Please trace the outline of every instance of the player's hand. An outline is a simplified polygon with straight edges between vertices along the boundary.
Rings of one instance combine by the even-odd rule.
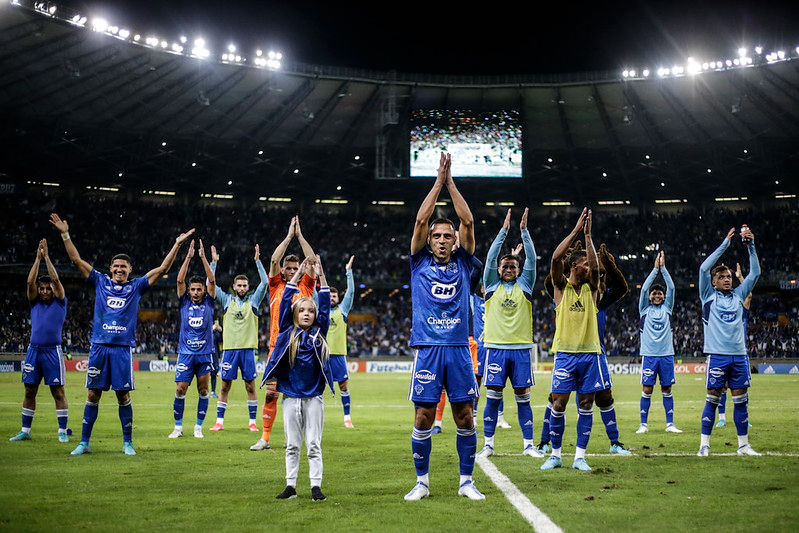
[[[220,257],[215,246],[211,244],[211,256],[212,262],[217,263],[218,263]]]
[[[293,238],[295,236],[296,232],[296,218],[298,217],[292,217],[291,220],[288,231],[288,234],[287,234],[289,238]]]
[[[49,222],[62,234],[67,233],[69,228],[68,224],[66,220],[62,220],[56,213],[51,213]]]
[[[453,247],[453,252],[459,248],[460,246],[459,230],[458,232],[456,229],[455,234],[455,241]]]
[[[194,227],[187,232],[180,234],[176,239],[176,244],[181,245],[195,232],[195,231]]]
[[[256,262],[260,260],[260,249],[258,244],[256,244],[254,250],[255,250],[254,255],[254,259]]]
[[[516,256],[519,257],[520,257],[520,255],[523,250],[523,243],[519,243],[514,249],[512,253]]]
[[[321,261],[320,257],[317,253],[314,257],[315,257],[315,261],[314,265],[317,276],[321,277],[324,276],[324,272]]]
[[[203,259],[205,258],[205,253],[203,243],[201,239],[200,238],[199,243],[198,256]],[[191,247],[193,248],[194,243],[192,240]]]
[[[732,240],[735,235],[736,231],[736,228],[732,227],[734,228],[730,228],[726,237],[726,239]]]
[[[743,282],[744,278],[740,263],[736,263],[736,269],[735,273],[736,277],[739,281],[739,282]]]
[[[579,218],[577,223],[572,231],[572,234],[576,235],[584,228],[586,217],[587,217],[588,209],[584,208]]]
[[[299,220],[299,216],[295,216],[295,236],[300,237],[302,236],[301,228]]]
[[[446,152],[441,152],[440,159],[439,167],[437,173],[436,183],[442,185],[447,182],[449,177],[451,177],[450,172],[451,159],[449,154],[444,153]]]
[[[664,268],[665,266],[665,253],[662,249],[659,254],[659,258],[660,268]]]
[[[190,242],[189,248],[187,252],[187,258],[193,258],[195,253],[194,241],[193,238]]]
[[[748,228],[742,233],[742,237],[749,239],[750,243],[755,241],[754,240],[754,235],[751,230]]]
[[[592,212],[589,208],[586,215],[583,229],[586,240],[591,237],[592,225]]]
[[[42,239],[39,243],[38,252],[37,250],[38,255],[42,258],[44,258],[48,257],[48,247],[46,239]]]
[[[345,266],[345,270],[351,270],[353,265],[354,257],[354,255],[352,255],[349,260],[346,264]]]
[[[511,215],[511,209],[509,208],[506,214],[506,216],[504,220],[502,228],[506,231],[510,229]]]
[[[524,230],[527,228],[528,220],[529,208],[525,208],[520,223],[520,230]]]

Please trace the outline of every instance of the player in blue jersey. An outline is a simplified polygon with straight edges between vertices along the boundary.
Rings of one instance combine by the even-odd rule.
[[[175,375],[176,389],[173,407],[175,426],[169,438],[183,437],[183,416],[187,391],[194,377],[197,377],[198,401],[196,423],[193,430],[194,438],[203,438],[202,427],[208,409],[210,373],[213,369],[214,338],[213,331],[214,306],[216,294],[215,276],[206,257],[202,241],[200,239],[198,254],[202,262],[207,281],[207,290],[205,279],[199,276],[192,276],[186,284],[189,264],[195,253],[194,240],[192,240],[187,254],[177,276],[177,293],[180,309],[180,332],[177,352],[178,356]]]
[[[65,370],[62,352],[62,328],[66,317],[67,301],[64,290],[56,270],[49,257],[47,241],[43,238],[38,245],[35,259],[27,279],[27,295],[31,309],[31,339],[22,368],[22,381],[25,390],[22,408],[22,430],[9,441],[31,440],[31,429],[36,407],[36,398],[42,378],[49,387],[55,403],[58,426],[58,441],[68,442],[67,428],[68,414],[68,406],[64,391],[65,379]],[[45,263],[48,275],[38,277],[41,261]]]
[[[489,249],[484,276],[486,309],[485,316],[484,341],[486,350],[485,383],[487,390],[483,421],[484,425],[485,445],[479,456],[488,457],[494,454],[494,436],[500,403],[506,382],[510,381],[514,391],[518,409],[518,418],[523,438],[523,456],[544,457],[533,445],[533,416],[530,404],[530,388],[534,384],[531,365],[531,351],[533,347],[532,308],[532,292],[536,277],[536,252],[527,227],[528,209],[521,216],[520,229],[525,255],[523,267],[518,255],[508,254],[499,259],[501,249],[510,227],[511,213],[509,209],[502,227]]]
[[[257,375],[255,361],[255,350],[258,346],[258,309],[267,292],[267,273],[260,259],[260,247],[256,244],[254,250],[254,261],[261,281],[252,294],[249,290],[249,281],[246,275],[240,274],[235,277],[233,287],[234,294],[228,294],[217,286],[216,291],[216,300],[223,308],[223,355],[221,365],[222,386],[217,404],[217,419],[211,431],[223,431],[228,398],[233,380],[237,379],[240,368],[246,391],[250,431],[257,432],[256,418],[258,403],[255,385]],[[211,246],[211,269],[214,274],[220,257],[215,247]]]
[[[456,446],[459,458],[460,478],[458,494],[474,500],[485,499],[472,482],[477,441],[473,412],[474,397],[478,393],[468,341],[468,313],[471,275],[473,268],[472,257],[475,249],[474,220],[468,205],[458,190],[452,177],[450,156],[442,153],[436,181],[422,203],[416,217],[410,250],[412,301],[412,327],[410,345],[415,351],[409,398],[415,404],[415,421],[411,442],[418,483],[405,496],[405,500],[419,500],[429,495],[429,466],[432,447],[431,437],[435,411],[442,389],[446,388],[457,429]],[[454,251],[456,229],[451,221],[439,218],[430,222],[438,196],[446,186],[460,223],[460,246]]]
[[[724,386],[728,383],[734,405],[734,420],[738,433],[738,455],[759,455],[748,442],[748,390],[751,385],[751,375],[745,340],[745,330],[743,321],[744,299],[750,294],[760,275],[761,271],[755,248],[753,233],[747,227],[741,235],[747,246],[751,271],[739,286],[733,289],[732,284],[733,274],[730,268],[723,264],[714,266],[729,246],[735,234],[735,228],[731,228],[721,245],[701,263],[699,275],[699,289],[702,306],[702,317],[704,329],[704,351],[707,357],[706,366],[706,403],[702,414],[700,447],[697,456],[708,456],[710,438],[715,420],[715,412]]]
[[[651,399],[656,381],[660,380],[666,423],[665,432],[682,433],[674,424],[674,403],[672,393],[672,386],[676,381],[674,371],[674,354],[671,318],[674,303],[675,285],[665,266],[665,252],[661,251],[656,255],[654,267],[642,285],[639,300],[640,330],[640,352],[642,364],[642,394],[640,402],[640,425],[636,433],[640,434],[648,432],[648,415],[651,403]],[[663,276],[665,286],[653,284],[659,273]]]
[[[338,383],[344,415],[344,425],[348,428],[354,428],[351,418],[351,399],[348,387],[347,354],[347,332],[348,316],[351,310],[354,299],[355,286],[352,267],[355,256],[351,256],[345,266],[347,289],[342,298],[337,288],[330,287],[331,308],[329,320],[329,330],[327,334],[327,340],[330,347],[330,364],[334,380]]]
[[[178,236],[161,264],[142,277],[131,280],[132,266],[130,258],[124,254],[118,254],[112,257],[109,269],[112,275],[101,274],[80,256],[70,236],[68,223],[53,212],[49,220],[61,234],[68,256],[80,273],[95,289],[94,317],[91,338],[91,345],[85,386],[88,390],[88,398],[84,409],[81,440],[78,446],[72,451],[72,455],[82,455],[90,452],[89,443],[93,427],[98,415],[99,402],[103,391],[114,390],[119,404],[119,414],[123,435],[123,452],[127,455],[136,455],[132,443],[133,414],[130,393],[135,387],[133,371],[132,350],[135,345],[138,306],[141,296],[168,272],[181,246],[195,230],[193,229]]]

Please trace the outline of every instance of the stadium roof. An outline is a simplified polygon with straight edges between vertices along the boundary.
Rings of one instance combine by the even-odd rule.
[[[796,193],[799,157],[799,60],[791,50],[783,61],[756,61],[751,67],[711,69],[698,75],[623,78],[619,72],[568,74],[485,76],[447,76],[326,67],[288,61],[278,71],[223,61],[215,57],[201,59],[158,46],[149,47],[7,4],[0,6],[0,116],[4,117],[0,139],[10,157],[1,164],[2,182],[45,181],[82,186],[114,186],[136,191],[151,188],[256,197],[270,195],[312,198],[339,196],[356,201],[403,199],[417,201],[428,180],[406,180],[408,116],[413,109],[519,110],[522,117],[525,180],[492,180],[489,199],[481,182],[471,181],[464,187],[481,191],[485,199],[565,200],[580,203],[601,200],[653,201],[664,198],[699,200],[723,196],[773,197],[777,193]]]

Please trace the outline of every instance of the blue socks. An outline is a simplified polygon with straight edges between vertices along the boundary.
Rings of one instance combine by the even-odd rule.
[[[185,395],[179,396],[176,393],[173,403],[173,413],[175,422],[175,426],[182,426],[182,423],[185,406]]]
[[[418,428],[414,426],[411,439],[413,458],[416,470],[417,476],[426,476],[429,472],[429,468],[430,454],[432,450],[432,443],[431,438],[432,432],[432,428],[424,430]],[[475,447],[476,449],[476,440]]]
[[[350,407],[351,403],[349,390],[345,391],[340,391],[342,405],[343,407],[344,416],[350,416]]]
[[[743,436],[748,434],[748,393],[738,396],[733,396],[732,399],[734,406],[733,417],[738,436]]]
[[[672,393],[663,393],[663,403],[665,414],[666,421],[667,425],[673,424],[674,412],[674,402],[673,398]]]
[[[565,412],[559,412],[553,409],[552,408],[550,419],[550,434],[552,446],[553,449],[560,449],[562,446],[562,441],[565,428]]]
[[[542,426],[540,442],[550,442],[550,419],[552,410],[552,406],[551,402],[548,402],[545,411],[542,422]]]
[[[515,395],[517,405],[518,421],[522,430],[522,436],[525,441],[532,441],[533,437],[533,414],[530,402],[530,394],[528,393],[521,395]]]
[[[207,393],[204,395],[200,395],[198,402],[197,413],[196,426],[202,426],[204,422],[205,417],[207,413],[209,402],[209,396]]]
[[[701,426],[701,435],[711,435],[715,420],[715,412],[720,400],[719,398],[711,394],[706,394],[706,403],[702,413]]]
[[[84,408],[81,438],[81,442],[85,442],[88,443],[90,439],[93,427],[98,415],[98,403],[95,403],[87,401]]]
[[[611,443],[618,442],[619,434],[618,426],[617,426],[615,409],[613,403],[609,406],[605,407],[600,407],[600,415],[604,425],[606,433]],[[579,424],[579,417],[578,419],[578,426]]]
[[[129,442],[132,441],[132,427],[133,413],[130,398],[123,404],[119,404],[119,417],[122,427],[123,441]]]
[[[473,426],[471,429],[457,429],[456,446],[459,458],[460,476],[471,476],[474,469],[477,440],[476,430]]]
[[[493,437],[495,433],[500,403],[502,400],[502,392],[489,389],[486,390],[486,403],[483,415],[483,432],[485,437]]]
[[[59,430],[66,431],[68,423],[68,409],[56,409],[56,413]]]
[[[577,432],[576,448],[587,449],[589,439],[592,428],[593,418],[593,409],[588,410],[578,409]]]
[[[642,392],[641,396],[640,405],[640,424],[648,424],[648,415],[651,405],[651,394],[647,394]]]

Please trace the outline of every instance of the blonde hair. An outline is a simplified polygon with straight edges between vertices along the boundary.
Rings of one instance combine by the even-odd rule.
[[[301,329],[298,324],[298,318],[301,302],[309,302],[313,305],[314,311],[314,322],[318,316],[318,307],[312,298],[306,297],[302,297],[295,301],[291,307],[294,327],[292,328],[291,339],[288,350],[290,366],[293,366],[295,361],[300,342],[301,335],[296,330]],[[329,347],[324,336],[320,331],[316,337],[321,341],[321,353],[319,353],[323,366],[329,358]]]

